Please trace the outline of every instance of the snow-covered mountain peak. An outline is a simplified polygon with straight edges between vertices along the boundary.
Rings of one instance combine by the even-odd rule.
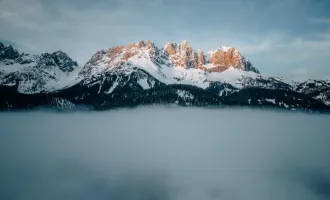
[[[18,51],[11,46],[12,45],[7,46],[0,42],[0,61],[7,59],[12,60],[18,58],[20,55]]]
[[[0,85],[13,86],[17,87],[18,91],[22,93],[34,93],[44,91],[52,91],[64,88],[65,87],[76,82],[75,78],[77,73],[81,69],[76,62],[71,59],[66,53],[59,51],[52,53],[44,53],[40,55],[32,55],[25,53],[20,53],[11,46],[6,46],[0,43]]]
[[[258,73],[260,72],[255,68],[252,65],[238,50],[232,47],[225,47],[223,46],[218,48],[214,51],[209,52],[209,61],[212,65],[213,63],[213,68],[210,70],[214,72],[219,72],[227,70],[230,67],[232,67],[246,71],[252,71]]]
[[[158,70],[162,70],[161,65],[165,65],[171,68],[197,69],[211,73],[214,72],[218,73],[227,70],[231,67],[245,71],[251,71],[256,73],[260,73],[257,69],[253,67],[251,63],[236,50],[235,48],[222,46],[214,51],[208,56],[204,54],[204,52],[200,50],[196,51],[189,45],[188,41],[182,41],[181,43],[167,42],[163,48],[159,48],[153,43],[148,40],[144,41],[143,40],[136,43],[132,43],[126,46],[117,46],[107,49],[99,51],[95,54],[92,57],[86,64],[80,74],[81,75],[86,77],[96,73],[101,73],[108,70],[113,70],[115,66],[117,66],[124,62],[128,62],[133,64],[142,63],[151,63],[147,66],[154,66],[151,68],[157,68]],[[146,66],[146,64],[140,64],[142,65]]]
[[[75,68],[79,66],[78,65],[77,62],[72,60],[65,52],[59,51],[57,51],[53,53],[44,53],[39,57],[38,62],[40,66],[49,67],[58,67],[62,72],[67,73],[74,71]]]
[[[83,69],[79,74],[79,77],[84,79],[86,83],[90,83],[98,77],[102,77],[106,74],[111,74],[126,73],[120,76],[127,76],[132,73],[137,69],[147,72],[153,77],[159,81],[166,84],[179,84],[194,85],[203,88],[209,87],[210,83],[215,81],[228,82],[238,87],[242,86],[240,79],[244,76],[254,77],[258,72],[245,58],[238,53],[236,57],[226,52],[221,51],[223,55],[219,55],[216,50],[209,60],[202,51],[197,51],[192,48],[186,40],[180,43],[169,42],[162,48],[157,47],[155,44],[149,41],[141,41],[137,43],[132,43],[126,46],[117,46],[98,51],[86,64]]]

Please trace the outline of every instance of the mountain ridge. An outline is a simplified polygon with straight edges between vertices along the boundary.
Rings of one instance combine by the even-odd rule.
[[[0,109],[4,110],[40,106],[46,105],[62,109],[71,109],[80,105],[102,110],[119,107],[155,104],[177,104],[185,106],[214,106],[233,105],[277,107],[287,109],[319,110],[326,111],[330,108],[330,81],[312,80],[297,82],[277,77],[265,77],[235,48],[222,46],[206,54],[200,50],[194,50],[187,41],[177,43],[167,42],[164,47],[158,47],[152,42],[143,40],[136,43],[132,43],[126,46],[117,46],[97,51],[83,67],[78,66],[77,62],[72,60],[65,52],[59,51],[52,53],[44,53],[40,55],[31,55],[19,52],[11,46],[6,46],[0,43]]]

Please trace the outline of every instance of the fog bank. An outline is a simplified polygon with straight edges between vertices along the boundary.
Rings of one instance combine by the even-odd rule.
[[[330,115],[324,115],[243,109],[211,109],[156,107],[145,107],[131,110],[122,109],[103,112],[76,112],[70,113],[34,112],[0,113],[0,199],[26,200],[51,199],[151,200],[208,200],[215,199],[246,200],[266,199],[275,200],[298,199],[302,200],[317,199],[330,199]]]

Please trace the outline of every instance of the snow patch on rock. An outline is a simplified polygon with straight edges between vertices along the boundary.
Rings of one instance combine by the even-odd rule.
[[[177,93],[179,97],[185,100],[190,100],[194,99],[193,93],[192,95],[190,92],[183,90],[177,90]]]
[[[64,110],[65,109],[73,109],[75,106],[76,105],[71,102],[65,99],[61,98],[54,98],[51,103],[54,107]]]
[[[267,99],[266,97],[265,101],[275,104],[276,104],[276,100],[274,99]]]
[[[150,89],[151,88],[147,80],[148,79],[143,78],[141,79],[140,79],[137,81],[140,86],[145,90]]]

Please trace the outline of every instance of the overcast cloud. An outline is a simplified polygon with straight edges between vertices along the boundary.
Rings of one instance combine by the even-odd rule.
[[[38,53],[55,51],[60,49],[66,52],[82,66],[98,49],[135,42],[145,39],[149,39],[162,47],[168,41],[180,42],[188,39],[194,48],[208,51],[222,45],[237,47],[264,75],[287,76],[298,79],[313,78],[330,79],[330,69],[329,65],[330,47],[330,2],[326,0],[221,0],[217,1],[207,0],[112,0],[97,0],[93,1],[81,0],[68,1],[64,0],[0,0],[0,40],[13,44],[18,48],[30,52]]]

